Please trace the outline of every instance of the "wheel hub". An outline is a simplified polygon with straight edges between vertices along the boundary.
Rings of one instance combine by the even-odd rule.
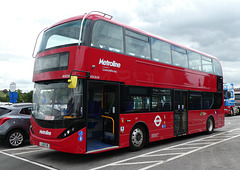
[[[134,146],[138,147],[142,144],[143,140],[143,132],[141,131],[142,130],[138,128],[134,130],[132,136],[132,142]]]

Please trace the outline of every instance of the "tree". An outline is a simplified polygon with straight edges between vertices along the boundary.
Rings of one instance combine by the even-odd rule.
[[[32,99],[33,91],[27,92],[28,93],[23,93],[22,90],[18,89],[17,91],[18,93],[18,97],[17,102],[20,103],[24,102],[28,103],[32,103]],[[2,92],[2,94],[5,94],[0,96],[0,102],[10,102],[9,95],[9,94],[8,90],[4,89],[5,90],[1,91],[0,92]]]
[[[31,91],[28,93],[22,93],[22,90],[18,89],[17,91],[18,93],[18,97],[17,102],[23,102],[27,103],[30,102],[31,104],[32,100],[33,91]]]
[[[5,88],[3,91],[4,94],[7,94],[8,92],[7,88],[6,90]]]

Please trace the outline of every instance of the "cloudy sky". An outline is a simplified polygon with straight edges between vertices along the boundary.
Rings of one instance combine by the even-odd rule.
[[[0,20],[1,24],[0,29],[0,90],[9,89],[10,82],[15,82],[18,89],[25,91],[33,90],[32,76],[34,59],[32,57],[32,53],[35,41],[38,34],[42,29],[66,18],[83,14],[90,11],[101,11],[112,15],[114,19],[129,25],[160,36],[188,47],[196,49],[215,56],[220,60],[223,68],[224,78],[224,82],[234,83],[235,87],[240,87],[240,9],[240,0],[86,0],[43,0],[39,1],[25,0],[1,1]]]

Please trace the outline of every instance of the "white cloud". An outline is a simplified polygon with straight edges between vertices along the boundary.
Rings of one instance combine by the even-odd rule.
[[[240,38],[240,34],[239,30],[240,26],[240,10],[238,9],[240,5],[240,1],[236,0],[200,0],[150,0],[146,1],[142,0],[118,0],[114,1],[110,0],[100,0],[84,1],[74,0],[70,1],[56,0],[43,0],[38,2],[29,0],[14,0],[10,1],[5,1],[1,3],[0,17],[1,21],[0,34],[0,89],[8,89],[11,82],[13,81],[17,83],[17,88],[28,90],[32,90],[32,82],[33,60],[31,56],[35,41],[38,34],[42,29],[51,25],[61,20],[95,10],[103,11],[112,15],[114,19],[129,25],[152,33],[184,45],[217,56],[222,62],[225,81],[238,84],[238,72],[240,71],[238,67],[240,59],[239,54]]]

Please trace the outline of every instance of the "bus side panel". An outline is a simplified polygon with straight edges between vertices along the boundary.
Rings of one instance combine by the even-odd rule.
[[[207,111],[206,113],[205,111],[204,114],[202,110],[198,110],[194,111],[188,111],[188,134],[190,134],[204,131],[205,129],[206,131],[206,122],[208,115]]]
[[[138,123],[140,123],[144,125],[146,125],[146,131],[149,131],[149,141],[151,142],[155,141],[169,138],[174,137],[173,132],[173,112],[160,112],[158,113],[147,113],[127,114],[121,114],[120,117],[120,147],[128,147],[129,145],[129,136],[133,127]]]
[[[216,76],[212,75],[206,73],[193,71],[194,70],[188,71],[187,69],[174,67],[175,66],[165,66],[162,64],[153,64],[149,62],[143,61],[138,61],[137,59],[136,64],[136,76],[136,82],[149,84],[149,83],[161,85],[163,87],[169,88],[170,85],[174,88],[186,89],[209,91],[216,91],[216,80]]]
[[[222,109],[217,110],[217,112],[215,112],[215,128],[220,128],[224,126],[225,122],[225,118],[224,109],[223,110],[224,106],[223,104],[221,108]]]
[[[134,57],[130,57],[126,55],[112,52],[104,50],[93,48],[89,48],[89,55],[88,66],[87,70],[91,72],[91,78],[104,80],[125,82],[126,85],[139,85],[144,86],[159,87],[161,84],[161,88],[176,88],[180,89],[195,90],[212,91],[212,92],[216,91],[216,76],[211,74],[196,71],[165,64],[161,63],[157,63],[152,61]]]
[[[217,110],[211,109],[213,110],[202,110],[192,111],[188,111],[188,121],[189,119],[188,128],[188,134],[191,134],[206,131],[206,127],[207,119],[210,117],[208,116],[213,116],[215,123],[215,128],[219,128],[224,126],[224,114],[222,109],[215,109]]]

